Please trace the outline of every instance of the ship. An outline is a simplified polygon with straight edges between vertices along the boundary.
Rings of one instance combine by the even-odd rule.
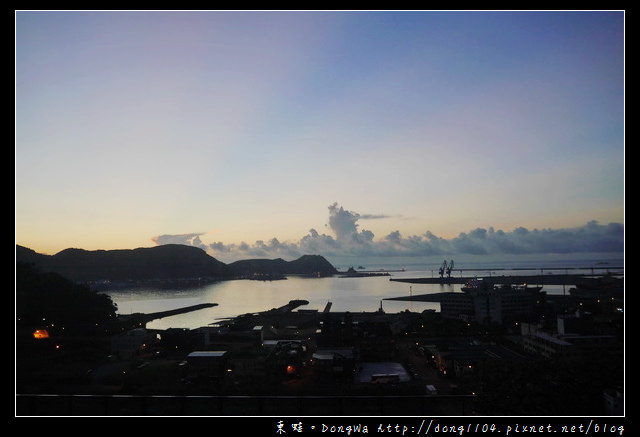
[[[461,287],[462,292],[471,292],[495,290],[509,291],[518,291],[537,292],[541,290],[543,286],[533,286],[526,284],[507,284],[497,285],[481,278],[474,278]]]

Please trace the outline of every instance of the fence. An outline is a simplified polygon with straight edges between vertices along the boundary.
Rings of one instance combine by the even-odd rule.
[[[472,408],[475,396],[451,396],[447,395],[433,396],[300,396],[146,396],[124,395],[26,395],[18,394],[16,398],[16,416],[58,417],[63,416],[311,416],[402,416],[443,415],[462,416],[472,414]]]

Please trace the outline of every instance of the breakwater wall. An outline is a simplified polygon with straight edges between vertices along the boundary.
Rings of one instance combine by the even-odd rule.
[[[602,278],[578,274],[546,274],[544,275],[501,275],[478,277],[479,276],[451,277],[419,278],[390,278],[390,281],[417,284],[464,284],[474,279],[482,279],[485,283],[498,285],[507,284],[515,285],[518,284],[524,284],[544,286],[545,285],[573,285],[582,284],[600,281]]]
[[[204,304],[199,304],[181,308],[153,313],[136,313],[124,315],[119,315],[117,325],[143,325],[154,320],[162,318],[176,315],[216,306],[219,304],[213,303],[206,303]]]

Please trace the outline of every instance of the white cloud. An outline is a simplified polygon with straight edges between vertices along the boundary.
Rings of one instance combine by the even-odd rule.
[[[206,234],[206,232],[201,233],[197,233],[177,234],[171,235],[167,234],[153,237],[150,239],[154,242],[159,245],[175,244],[190,245],[205,249],[208,247],[201,242],[200,236]]]
[[[348,256],[404,256],[417,256],[468,254],[532,254],[557,253],[624,252],[624,225],[619,223],[601,225],[596,220],[575,228],[529,230],[521,226],[511,231],[477,228],[451,239],[443,239],[428,231],[421,235],[404,236],[397,230],[377,240],[371,231],[358,229],[358,221],[369,218],[383,218],[387,216],[363,214],[349,211],[335,203],[328,207],[329,211],[328,227],[334,235],[323,234],[313,229],[297,241],[283,242],[274,237],[267,241],[259,240],[254,243],[227,244],[220,242],[205,244],[200,240],[201,233],[157,236],[151,239],[158,244],[184,244],[198,246],[208,251],[212,256],[225,259],[272,258],[294,259],[306,254],[317,254],[329,257]]]

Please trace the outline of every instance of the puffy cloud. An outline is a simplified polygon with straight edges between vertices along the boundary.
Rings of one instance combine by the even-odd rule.
[[[520,226],[509,232],[492,228],[477,228],[467,232],[463,232],[453,239],[444,239],[427,230],[423,235],[404,236],[397,230],[377,240],[371,231],[358,229],[360,220],[390,217],[385,215],[359,214],[345,209],[335,203],[328,207],[329,211],[328,227],[334,235],[323,234],[313,229],[297,241],[284,242],[274,238],[267,241],[259,240],[254,243],[227,244],[216,242],[206,245],[200,239],[201,233],[157,236],[151,239],[158,244],[189,244],[203,248],[214,256],[233,259],[260,258],[275,258],[294,259],[305,254],[320,254],[328,257],[353,256],[418,256],[468,254],[517,254],[619,252],[624,252],[624,224],[612,223],[605,225],[592,221],[583,226],[574,228],[530,230]]]
[[[360,217],[360,215],[346,210],[342,207],[338,207],[337,202],[329,206],[329,210],[330,214],[329,219],[329,226],[335,233],[337,239],[343,241],[347,239],[352,238],[354,234],[357,234],[357,229],[358,225],[356,223]]]
[[[191,245],[205,249],[208,247],[201,242],[200,236],[205,234],[204,232],[202,233],[196,233],[180,234],[168,235],[168,234],[157,236],[151,238],[152,241],[159,245],[174,244]]]

